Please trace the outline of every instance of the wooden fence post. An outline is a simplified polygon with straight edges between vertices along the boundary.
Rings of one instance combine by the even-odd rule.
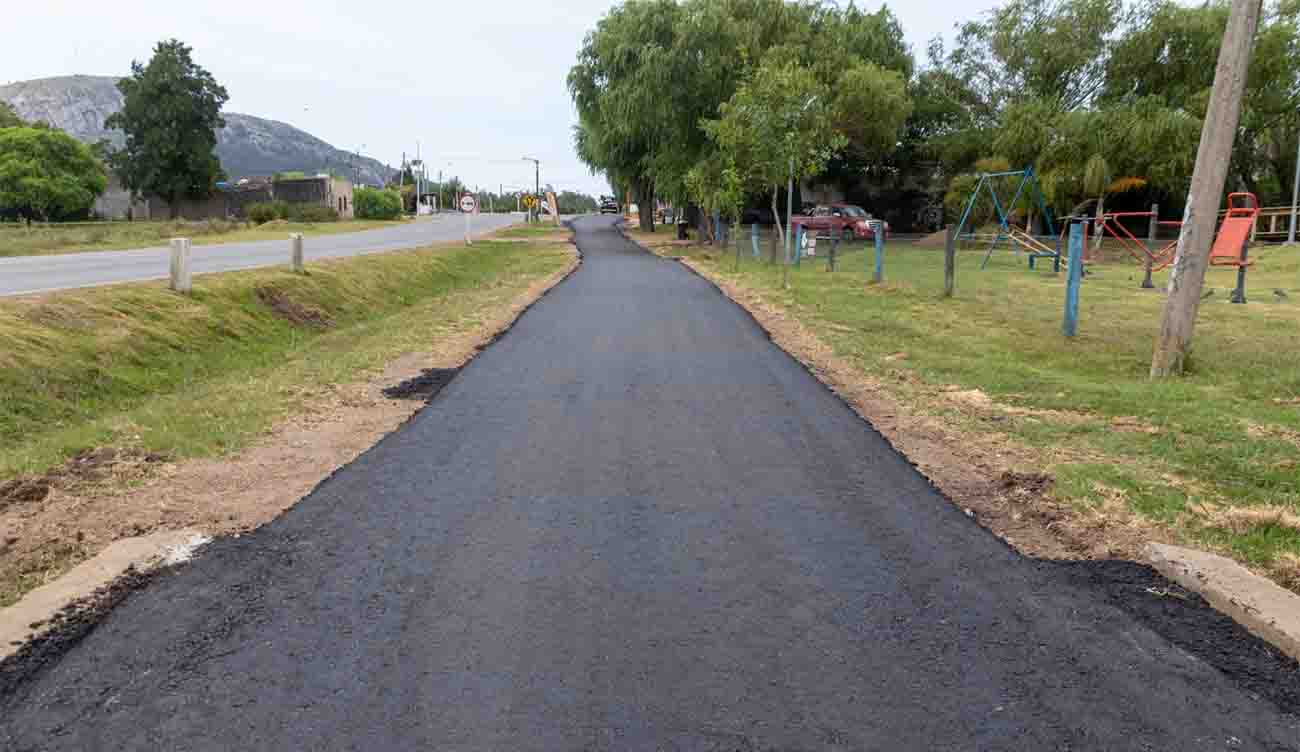
[[[173,238],[170,242],[171,253],[170,260],[170,288],[174,291],[189,295],[192,289],[191,258],[191,241],[187,238]]]
[[[303,237],[302,233],[294,233],[289,235],[291,243],[291,258],[292,272],[300,274],[305,274],[304,260]]]
[[[949,224],[947,228],[945,240],[944,273],[944,298],[953,297],[955,285],[955,269],[956,235],[957,230],[956,225]]]

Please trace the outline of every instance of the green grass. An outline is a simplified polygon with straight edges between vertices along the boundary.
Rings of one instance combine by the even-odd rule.
[[[549,222],[544,222],[539,224],[516,225],[496,233],[496,237],[529,239],[544,238],[567,237],[568,231],[562,226],[557,227]]]
[[[13,224],[0,224],[0,256],[54,255],[77,252],[117,250],[164,245],[173,237],[190,237],[194,245],[205,245],[265,240],[286,239],[289,233],[300,233],[310,236],[341,234],[397,225],[401,221],[359,220],[316,223],[299,223],[277,222],[255,227],[247,223],[214,220],[195,222],[112,222],[63,225],[34,225],[30,227]]]
[[[0,300],[0,456],[0,478],[44,471],[82,449],[101,446],[133,447],[178,458],[217,455],[239,448],[310,395],[331,384],[353,381],[405,352],[430,350],[441,336],[464,329],[492,314],[535,280],[563,267],[570,255],[563,244],[480,241],[471,248],[425,249],[311,264],[305,277],[281,268],[201,276],[190,298],[172,293],[160,284],[137,284],[55,294],[32,300]]]
[[[1260,247],[1251,251],[1257,262],[1248,275],[1248,306],[1227,303],[1235,270],[1211,269],[1195,335],[1191,374],[1154,384],[1147,377],[1164,298],[1159,291],[1138,289],[1142,274],[1135,264],[1117,262],[1094,266],[1082,289],[1079,336],[1069,340],[1061,334],[1065,274],[1052,275],[1049,263],[1035,273],[1008,250],[997,251],[987,270],[978,269],[983,254],[973,249],[959,254],[956,297],[942,300],[943,253],[899,241],[887,246],[884,285],[867,284],[870,256],[859,243],[839,257],[839,272],[827,273],[824,257],[793,270],[789,290],[781,288],[781,270],[743,256],[737,273],[733,251],[686,249],[717,273],[755,290],[770,302],[782,305],[869,376],[884,377],[910,371],[909,379],[888,378],[900,399],[965,431],[999,431],[1042,457],[1043,469],[1058,477],[1057,494],[1081,506],[1098,504],[1103,494],[1124,499],[1132,511],[1174,531],[1179,538],[1224,550],[1251,564],[1276,571],[1295,564],[1300,551],[1300,528],[1278,524],[1230,525],[1203,509],[1279,508],[1300,514],[1300,248]],[[997,405],[1078,413],[1069,420],[1013,412],[995,424],[966,415],[942,399],[943,388],[982,389]],[[1153,432],[1116,429],[1117,421],[1151,428]]]

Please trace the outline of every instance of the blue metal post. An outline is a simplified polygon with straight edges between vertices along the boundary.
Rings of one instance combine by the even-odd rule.
[[[960,236],[965,226],[966,221],[970,214],[977,199],[980,190],[983,186],[987,177],[982,174],[964,209],[957,225],[957,235]]]
[[[760,254],[759,244],[760,232],[760,228],[758,223],[752,223],[751,228],[752,254],[754,258],[758,258]]]
[[[879,283],[883,281],[884,232],[884,222],[877,221],[874,225],[874,229],[875,265],[873,279],[873,283]]]
[[[1063,325],[1063,332],[1066,337],[1072,337],[1076,335],[1078,326],[1079,295],[1082,277],[1083,257],[1083,223],[1075,222],[1070,225],[1069,236],[1069,256],[1065,307]]]
[[[798,265],[802,255],[803,240],[805,229],[803,225],[798,225],[795,231],[794,256],[794,263]]]
[[[714,240],[717,245],[723,245],[723,234],[720,211],[715,209],[712,213],[712,217],[714,228]]]

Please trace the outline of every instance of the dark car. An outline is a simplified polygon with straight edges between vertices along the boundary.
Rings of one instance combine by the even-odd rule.
[[[610,197],[602,197],[600,204],[600,214],[620,214],[621,212],[620,206],[616,200]]]

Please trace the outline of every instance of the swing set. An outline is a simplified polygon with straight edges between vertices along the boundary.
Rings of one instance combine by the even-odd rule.
[[[986,188],[996,215],[998,228],[987,248],[981,267],[986,268],[993,253],[1005,238],[1014,246],[1018,256],[1022,250],[1028,253],[1029,268],[1033,269],[1038,258],[1052,258],[1054,271],[1059,271],[1062,258],[1061,250],[1062,238],[1057,235],[1051,214],[1047,207],[1037,175],[1032,167],[1027,167],[1022,170],[980,174],[979,180],[966,204],[957,228],[956,235],[971,240],[977,239],[973,226],[969,232],[964,232],[968,221],[972,221],[972,214],[977,201]],[[1029,195],[1031,200],[1042,214],[1048,234],[1040,236],[1032,234],[1028,227],[1022,229],[1011,222],[1009,214],[1024,195]],[[995,187],[995,181],[1015,176],[1019,178],[1015,192],[1010,202],[1004,206]]]

